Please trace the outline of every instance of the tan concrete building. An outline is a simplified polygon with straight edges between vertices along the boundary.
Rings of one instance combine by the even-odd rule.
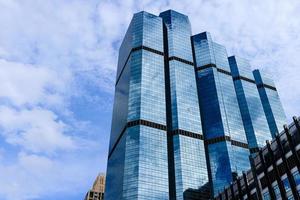
[[[100,173],[97,177],[95,181],[94,182],[92,189],[86,194],[85,200],[104,200],[105,183],[105,180],[106,178],[104,173]]]

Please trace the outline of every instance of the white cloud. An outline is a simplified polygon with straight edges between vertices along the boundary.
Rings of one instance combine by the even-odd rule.
[[[9,100],[14,106],[35,105],[40,103],[45,104],[50,106],[55,105],[57,106],[63,103],[63,99],[62,92],[67,88],[65,88],[69,78],[66,74],[61,74],[49,68],[45,67],[40,67],[32,65],[6,61],[7,60],[0,59],[0,100],[2,99]]]
[[[87,176],[92,180],[93,170],[87,171],[88,168],[93,169],[95,168],[90,160],[84,160],[83,164],[75,160],[67,161],[65,160],[53,159],[35,154],[31,154],[20,152],[17,156],[17,160],[15,163],[6,165],[0,163],[0,174],[1,178],[0,185],[0,198],[12,200],[19,199],[38,199],[42,196],[50,196],[55,193],[63,195],[67,193],[74,193],[74,191],[81,191],[81,188],[85,186],[92,181],[87,180]],[[84,197],[84,193],[82,193],[82,198]]]
[[[297,76],[297,72],[300,70],[299,66],[300,58],[298,54],[300,50],[300,39],[297,34],[300,30],[299,12],[300,6],[300,2],[295,0],[289,1],[280,0],[275,2],[270,0],[262,1],[195,1],[189,1],[189,3],[184,5],[179,1],[175,0],[170,3],[174,9],[178,9],[189,16],[194,34],[205,31],[210,31],[214,40],[226,46],[229,55],[235,54],[246,58],[250,60],[253,68],[266,68],[272,72],[277,87],[285,110],[290,123],[292,115],[300,115],[300,109],[298,105],[300,101],[300,91],[298,87],[300,80]]]
[[[34,152],[39,153],[53,153],[57,150],[66,150],[75,148],[75,144],[72,138],[64,134],[65,130],[67,129],[66,124],[59,120],[57,116],[51,111],[40,108],[35,108],[31,110],[15,110],[12,108],[4,107],[0,107],[0,126],[4,130],[0,133],[6,138],[6,142],[10,144],[22,146],[23,149]]]
[[[288,115],[300,115],[300,95],[298,74],[300,59],[298,55],[300,48],[300,39],[297,35],[300,31],[299,16],[300,3],[296,0],[287,1],[281,0],[275,2],[270,0],[262,1],[202,1],[194,0],[184,3],[180,0],[156,1],[119,0],[115,1],[101,0],[82,1],[78,0],[68,1],[55,0],[51,1],[36,1],[0,0],[0,22],[1,26],[0,37],[0,113],[0,134],[7,144],[17,148],[15,158],[16,162],[12,164],[0,164],[0,198],[13,199],[20,199],[19,193],[24,193],[23,199],[31,199],[61,192],[65,195],[87,189],[87,180],[92,182],[92,174],[98,174],[96,165],[104,169],[106,155],[98,149],[96,144],[101,136],[86,139],[91,131],[88,126],[95,126],[97,130],[109,129],[110,123],[103,127],[88,121],[80,121],[74,116],[83,114],[73,99],[90,103],[81,107],[99,108],[99,116],[104,113],[102,107],[112,106],[107,100],[112,98],[119,46],[134,12],[145,10],[157,15],[162,11],[172,8],[189,16],[194,34],[204,31],[210,31],[215,41],[227,46],[229,54],[237,54],[251,60],[254,67],[271,68],[285,109]],[[8,157],[4,150],[0,151],[0,160],[5,161]],[[82,161],[84,156],[86,162],[78,162],[78,158]],[[64,159],[70,156],[74,159]]]
[[[300,48],[300,38],[297,36],[300,31],[299,11],[300,7],[300,2],[296,0],[287,1],[281,0],[275,2],[271,0],[261,1],[232,1],[228,0],[222,1],[206,1],[192,0],[185,4],[181,0],[161,1],[145,1],[142,2],[131,0],[126,1],[101,1],[98,9],[100,13],[100,27],[104,30],[101,34],[105,43],[102,44],[104,48],[111,50],[112,44],[120,44],[120,40],[124,35],[133,13],[143,10],[150,12],[157,15],[162,11],[172,8],[189,16],[194,34],[205,31],[210,31],[215,41],[225,45],[228,51],[229,55],[235,54],[249,59],[252,63],[254,68],[266,68],[272,71],[284,108],[288,116],[288,120],[291,121],[291,116],[296,115],[300,115],[300,107],[297,105],[300,100],[300,91],[297,86],[300,84],[300,79],[295,77],[299,68],[300,59],[298,55]],[[113,63],[116,67],[116,56],[117,52],[115,49],[112,54],[104,53],[108,63]]]

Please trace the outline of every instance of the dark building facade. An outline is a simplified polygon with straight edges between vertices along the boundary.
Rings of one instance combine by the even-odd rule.
[[[271,142],[267,141],[266,146],[259,150],[257,154],[251,158],[251,169],[238,178],[234,182],[215,198],[217,200],[244,199],[257,199],[261,200],[281,199],[296,200],[300,199],[300,143],[300,118],[294,117],[293,120],[294,122],[288,126],[284,126],[284,130],[280,134],[276,134],[275,138]]]
[[[272,134],[268,125],[263,105],[268,103],[265,96],[259,94],[256,83],[251,70],[250,64],[229,59],[225,47],[213,41],[209,33],[205,32],[192,36],[191,26],[188,16],[168,9],[157,16],[143,11],[135,14],[129,26],[119,50],[118,66],[115,87],[115,94],[107,169],[107,176],[105,196],[106,200],[126,200],[175,199],[179,200],[206,199],[216,194],[233,181],[236,176],[250,168],[249,155],[256,152],[266,139],[272,139]],[[270,107],[274,112],[267,112],[272,116],[280,104]],[[280,102],[278,95],[273,95],[277,102]],[[277,128],[280,120],[273,120]],[[266,87],[270,88],[268,83],[263,83]],[[252,107],[259,106],[258,110]]]

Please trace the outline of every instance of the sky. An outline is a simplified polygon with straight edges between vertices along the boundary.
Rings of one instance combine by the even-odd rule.
[[[300,12],[300,1],[296,0],[242,0],[234,1],[194,0],[184,1],[180,0],[152,1],[118,0],[112,1],[98,0],[0,0],[0,174],[0,200],[38,200],[83,199],[98,173],[106,170],[108,145],[111,122],[115,79],[119,47],[133,14],[142,10],[158,15],[164,10],[173,9],[189,16],[194,34],[209,30],[214,41],[226,46],[229,55],[236,55],[249,59],[253,68],[265,69],[272,74],[289,121],[293,115],[300,115],[300,72]]]

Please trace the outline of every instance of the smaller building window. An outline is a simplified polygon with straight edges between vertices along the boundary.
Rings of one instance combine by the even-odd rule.
[[[294,179],[297,186],[300,185],[300,175],[298,170],[296,170],[293,174]]]
[[[291,194],[286,198],[289,200],[294,200],[294,198],[292,194]]]
[[[283,182],[286,193],[290,191],[291,189],[288,179],[289,178],[285,178],[284,180],[283,178]]]
[[[277,199],[279,199],[281,196],[280,191],[278,185],[279,184],[274,185],[273,187],[276,198]]]
[[[269,193],[270,192],[267,192],[263,193],[263,200],[271,200]]]

